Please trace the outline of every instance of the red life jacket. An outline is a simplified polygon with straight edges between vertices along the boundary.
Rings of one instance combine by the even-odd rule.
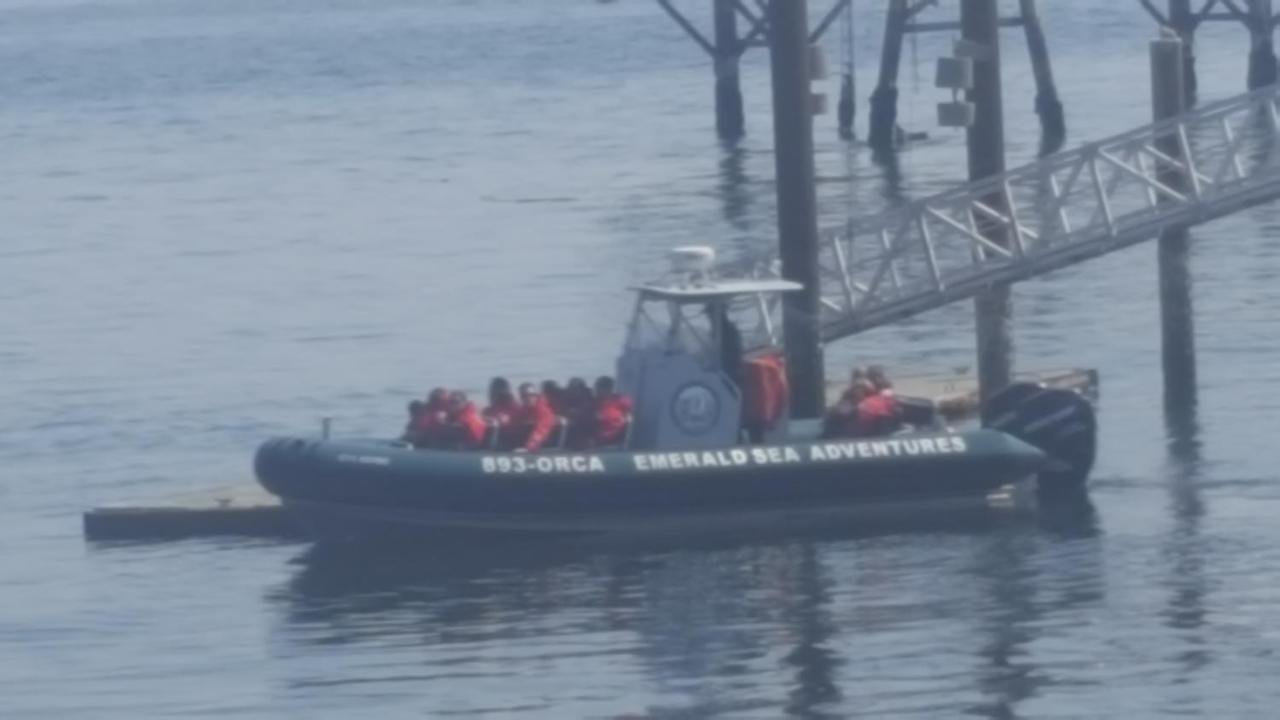
[[[594,416],[595,421],[594,444],[598,446],[605,445],[614,445],[622,441],[626,431],[632,407],[632,403],[629,397],[616,394],[606,398],[597,398]]]
[[[771,354],[752,359],[744,364],[743,417],[745,422],[758,424],[761,428],[771,428],[783,414],[789,401],[789,389],[787,383],[784,359],[779,355]]]
[[[873,436],[887,434],[892,432],[897,423],[897,408],[896,401],[891,394],[876,393],[866,397],[858,404],[855,425],[856,434],[860,436]]]
[[[453,421],[454,425],[462,431],[462,440],[465,447],[475,449],[483,446],[487,428],[485,421],[477,410],[474,404],[468,402],[458,412]]]
[[[546,441],[556,424],[556,415],[544,397],[540,397],[532,406],[521,406],[519,413],[516,417],[515,422],[523,427],[528,428],[528,435],[522,446],[527,450],[532,451],[540,449]]]

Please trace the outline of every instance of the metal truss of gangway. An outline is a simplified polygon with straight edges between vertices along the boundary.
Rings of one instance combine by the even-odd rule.
[[[828,340],[849,336],[968,298],[995,284],[1026,280],[1154,238],[1166,227],[1198,225],[1280,197],[1280,148],[1276,144],[1280,122],[1280,86],[1272,86],[1038,161],[1006,173],[919,200],[874,216],[851,219],[845,226],[821,232],[820,261],[823,337]],[[777,262],[755,262],[761,273]]]

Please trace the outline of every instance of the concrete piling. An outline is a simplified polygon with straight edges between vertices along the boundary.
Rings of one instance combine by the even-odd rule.
[[[823,349],[821,344],[818,248],[809,55],[807,0],[771,0],[767,9],[771,31],[771,59],[779,238],[783,277],[805,285],[802,292],[789,293],[784,299],[784,337],[786,346],[788,379],[791,387],[791,414],[797,418],[819,418],[825,410]]]
[[[1158,256],[1165,404],[1167,409],[1192,407],[1196,401],[1196,371],[1193,312],[1189,263],[1189,234],[1185,226],[1165,229],[1158,241]],[[1181,114],[1188,106],[1184,82],[1183,43],[1175,34],[1151,42],[1152,103],[1154,119],[1158,121]],[[1186,191],[1189,183],[1185,173],[1166,163],[1159,172],[1160,182],[1178,191]],[[1158,140],[1159,151],[1173,158],[1182,158],[1181,141],[1173,133]]]
[[[975,58],[973,87],[967,94],[968,101],[974,104],[975,117],[967,132],[969,177],[973,182],[1005,171],[999,35],[999,14],[996,0],[965,0],[961,4],[961,37],[982,49],[980,57]],[[996,285],[975,297],[978,376],[981,396],[985,399],[1011,382],[1013,348],[1011,330],[1012,305],[1010,286]],[[978,231],[995,244],[1008,245],[1007,232],[999,225],[983,217],[978,219]],[[1004,206],[1003,196],[995,195],[985,201],[998,210]]]

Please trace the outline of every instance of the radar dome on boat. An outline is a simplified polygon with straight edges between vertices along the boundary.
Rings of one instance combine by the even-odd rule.
[[[674,272],[681,273],[691,273],[704,274],[709,272],[715,264],[716,254],[714,248],[706,246],[684,246],[673,248],[668,254]]]

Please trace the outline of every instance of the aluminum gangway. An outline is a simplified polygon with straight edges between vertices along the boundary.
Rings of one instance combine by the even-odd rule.
[[[1037,161],[1000,175],[917,200],[874,216],[853,218],[843,226],[820,232],[820,269],[823,337],[832,341],[974,296],[989,286],[1029,279],[1157,237],[1164,228],[1204,223],[1280,197],[1280,148],[1276,142],[1280,121],[1280,86],[1271,86]],[[749,262],[760,275],[776,272],[776,260],[760,259]]]

